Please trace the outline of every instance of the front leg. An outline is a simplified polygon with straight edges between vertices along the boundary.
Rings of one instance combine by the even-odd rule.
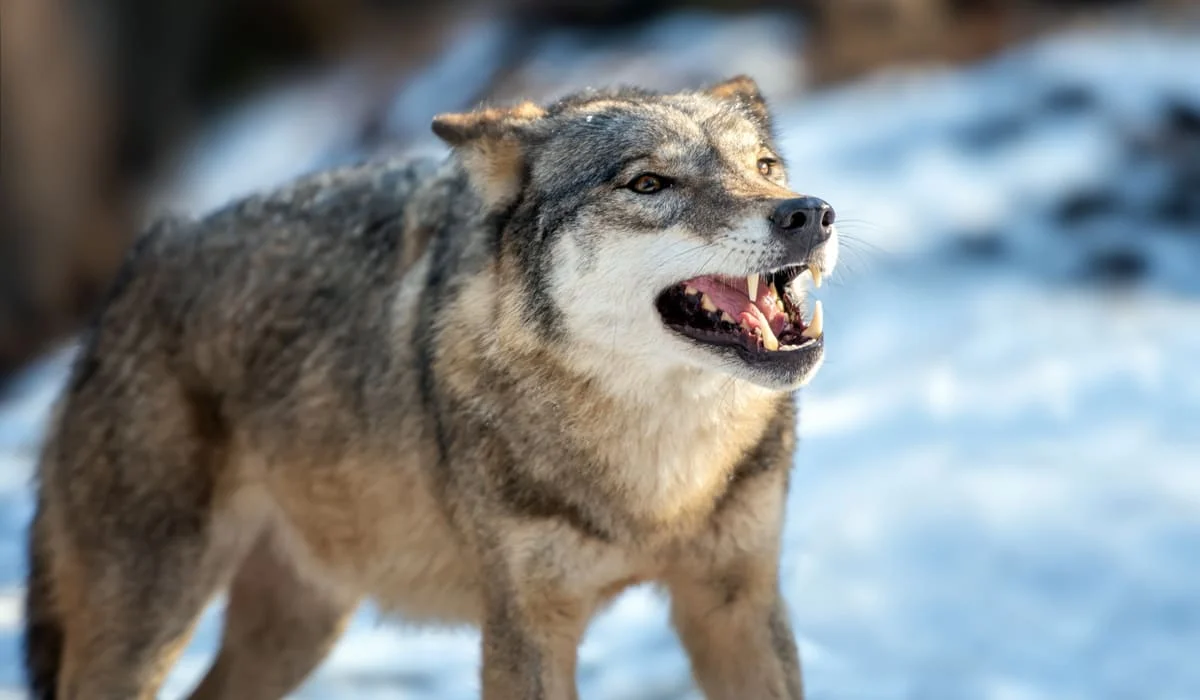
[[[504,526],[494,550],[488,553],[485,569],[485,617],[482,627],[483,655],[482,682],[484,700],[577,700],[576,675],[577,649],[588,622],[596,607],[597,595],[587,571],[587,546],[580,546],[577,535],[562,527]]]
[[[582,631],[578,604],[571,601],[533,603],[522,593],[513,598],[490,600],[483,629],[483,644],[482,695],[484,700],[578,700],[575,684],[576,653]]]
[[[703,581],[677,582],[671,585],[673,622],[691,658],[694,676],[709,700],[803,700],[800,664],[797,649],[784,603],[773,580],[745,580],[740,573],[729,572],[729,576]]]

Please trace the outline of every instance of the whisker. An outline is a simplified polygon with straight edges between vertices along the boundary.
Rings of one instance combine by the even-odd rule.
[[[858,219],[838,217],[836,221],[836,224],[839,228],[846,224],[852,224],[858,226],[862,226],[878,230],[884,229],[884,226],[864,219]]]
[[[679,258],[705,248],[712,244],[706,243],[700,243],[676,253],[664,259],[659,260],[660,265],[675,261]]]
[[[851,250],[858,250],[862,248],[868,249],[872,252],[890,256],[890,252],[887,249],[880,245],[855,236],[839,232],[839,243],[844,247]]]

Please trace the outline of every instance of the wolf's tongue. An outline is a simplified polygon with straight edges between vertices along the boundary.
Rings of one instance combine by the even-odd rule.
[[[707,295],[720,310],[727,312],[746,328],[760,328],[765,347],[777,347],[776,335],[788,324],[787,314],[778,308],[776,297],[765,282],[760,278],[755,301],[750,301],[745,278],[729,278],[708,276],[691,279],[686,284]]]

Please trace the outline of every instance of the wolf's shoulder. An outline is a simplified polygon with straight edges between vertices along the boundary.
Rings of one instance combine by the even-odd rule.
[[[424,245],[411,230],[409,208],[422,206],[418,192],[446,174],[440,162],[430,158],[378,159],[309,174],[282,186],[241,198],[199,218],[161,217],[144,229],[126,256],[114,293],[117,297],[136,280],[139,298],[150,299],[169,312],[259,307],[265,318],[312,316],[312,304],[335,297],[338,303],[383,292]]]
[[[429,157],[409,157],[366,160],[355,164],[311,173],[276,188],[243,197],[203,217],[198,223],[203,227],[246,227],[278,225],[302,221],[318,228],[351,229],[385,216],[401,212],[411,201],[413,195],[424,183],[439,176],[439,161]]]
[[[277,187],[242,197],[197,218],[162,217],[141,232],[132,257],[153,260],[180,268],[183,275],[204,269],[209,277],[227,277],[231,270],[254,266],[258,272],[294,276],[315,263],[341,263],[358,268],[368,264],[394,270],[396,255],[410,256],[421,241],[411,241],[410,223],[427,203],[420,193],[439,181],[453,178],[444,162],[429,157],[372,159],[357,164],[314,172]],[[312,276],[310,268],[302,277]]]

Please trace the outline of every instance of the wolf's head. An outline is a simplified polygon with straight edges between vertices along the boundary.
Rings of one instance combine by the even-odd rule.
[[[822,200],[793,192],[771,134],[770,117],[756,83],[742,76],[702,91],[662,95],[633,90],[580,93],[543,108],[532,104],[436,117],[432,129],[454,148],[489,218],[496,225],[503,293],[518,302],[513,308],[542,341],[563,346],[578,363],[620,368],[632,376],[682,366],[727,374],[771,389],[788,390],[807,382],[824,357],[820,302],[805,319],[804,285],[830,273],[837,260],[837,239],[832,208]]]

